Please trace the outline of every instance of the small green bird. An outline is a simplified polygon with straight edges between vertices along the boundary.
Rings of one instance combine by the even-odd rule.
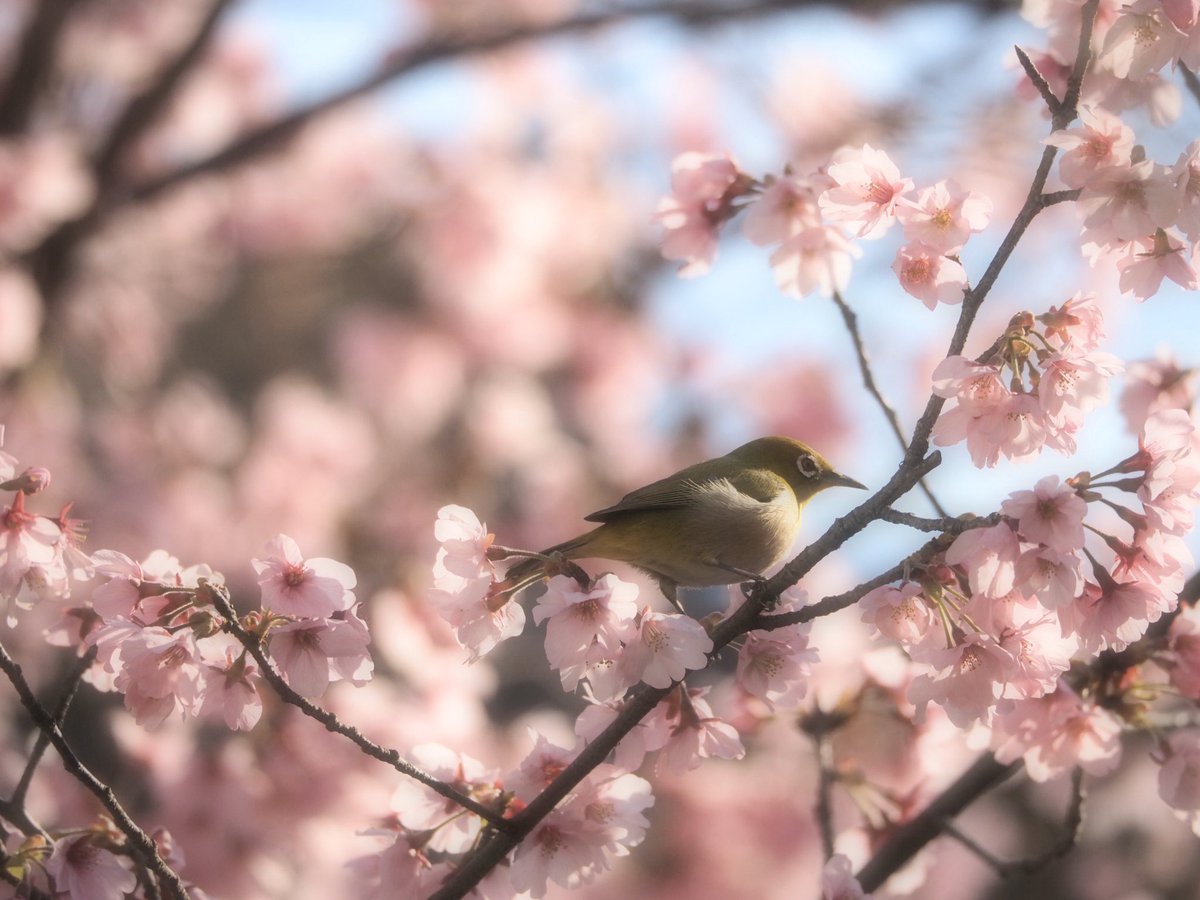
[[[677,607],[676,588],[720,585],[761,579],[763,572],[781,560],[797,539],[803,506],[817,493],[834,485],[865,489],[864,485],[835,471],[820,453],[793,439],[778,436],[755,439],[723,456],[692,465],[626,495],[618,503],[585,516],[586,520],[601,523],[596,529],[544,550],[540,557],[575,559],[600,558],[628,563],[656,578],[664,595]],[[512,594],[543,576],[548,560],[534,557],[514,564],[492,594]]]

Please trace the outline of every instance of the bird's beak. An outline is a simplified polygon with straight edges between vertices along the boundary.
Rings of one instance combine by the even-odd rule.
[[[841,486],[865,490],[868,490],[867,486],[854,479],[834,471],[831,471],[825,474],[824,480],[828,486]]]

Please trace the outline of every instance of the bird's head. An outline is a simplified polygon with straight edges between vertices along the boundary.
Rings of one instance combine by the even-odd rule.
[[[794,492],[799,503],[804,503],[817,493],[827,488],[838,486],[866,489],[865,485],[836,471],[822,455],[803,443],[787,437],[774,436],[756,439],[730,452],[727,456],[740,467],[765,469],[785,479]]]

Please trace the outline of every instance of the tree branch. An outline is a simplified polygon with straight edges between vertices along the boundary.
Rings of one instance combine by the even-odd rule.
[[[279,673],[265,653],[257,636],[249,632],[241,625],[226,593],[217,585],[209,585],[208,595],[224,618],[223,630],[232,635],[241,643],[258,665],[260,674],[271,686],[283,701],[297,708],[307,716],[321,723],[328,731],[342,735],[352,742],[365,754],[389,765],[401,773],[420,782],[443,797],[470,811],[494,827],[504,831],[513,831],[512,821],[504,818],[501,813],[482,804],[408,762],[395,749],[387,749],[369,740],[358,730],[345,724],[333,713],[316,705],[295,691]]]
[[[22,704],[40,730],[45,734],[60,756],[65,770],[72,775],[91,793],[97,798],[127,839],[131,850],[141,864],[154,874],[170,891],[175,900],[187,900],[189,894],[182,880],[162,859],[152,838],[135,823],[117,799],[114,792],[80,762],[50,714],[36,698],[24,677],[21,668],[0,643],[0,667],[16,690]]]
[[[886,418],[903,451],[908,451],[908,442],[906,438],[897,413],[882,394],[874,377],[867,352],[858,327],[857,315],[838,291],[833,290],[832,299],[839,310],[854,347],[864,388],[874,399]],[[948,515],[926,482],[922,480],[919,485],[936,512],[943,516]]]
[[[57,55],[56,50],[59,38],[71,12],[80,0],[40,0],[31,6],[33,10],[0,100],[0,135],[14,135],[23,132],[28,126],[38,98],[46,80],[53,68]]]

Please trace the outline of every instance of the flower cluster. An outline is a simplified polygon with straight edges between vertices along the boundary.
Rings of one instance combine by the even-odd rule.
[[[1122,650],[1146,634],[1151,623],[1174,610],[1192,557],[1181,537],[1192,525],[1195,505],[1200,498],[1200,457],[1193,425],[1184,410],[1168,409],[1150,413],[1140,436],[1138,452],[1104,473],[1082,473],[1064,483],[1054,476],[1043,477],[1032,489],[1014,492],[1002,505],[1000,522],[963,531],[946,550],[942,564],[930,566],[904,584],[879,588],[862,599],[863,619],[906,650],[919,669],[907,691],[913,704],[937,703],[960,728],[980,723],[989,727],[998,756],[1004,761],[1023,757],[1032,778],[1045,781],[1077,765],[1094,774],[1106,774],[1119,763],[1122,723],[1114,697],[1079,692],[1079,682],[1067,678],[1073,660],[1106,650]],[[1166,661],[1172,682],[1185,695],[1198,692],[1195,613],[1185,612],[1173,622]],[[1106,489],[1137,498],[1136,510],[1109,498]],[[1124,537],[1110,532],[1114,521],[1131,532]],[[1125,687],[1102,685],[1098,689],[1123,691]]]
[[[485,883],[485,896],[546,895],[550,882],[569,889],[590,882],[642,841],[649,823],[644,813],[654,802],[648,781],[610,765],[600,765],[576,786],[516,849],[509,865],[495,870]],[[387,826],[365,832],[380,848],[350,863],[365,885],[365,897],[424,896],[435,890],[452,869],[456,857],[472,849],[482,833],[481,820],[422,786],[404,781],[392,796],[393,821]],[[421,768],[466,795],[505,814],[519,810],[545,788],[571,761],[578,749],[562,748],[533,732],[534,745],[516,769],[504,775],[487,770],[481,762],[434,743],[416,746],[410,755]]]
[[[63,621],[87,623],[76,635],[63,626],[55,632],[60,642],[70,642],[78,634],[84,647],[96,647],[98,666],[88,676],[98,688],[122,692],[126,706],[141,725],[157,725],[176,713],[184,717],[204,714],[223,719],[229,728],[247,730],[256,724],[262,712],[259,667],[237,639],[222,628],[223,617],[214,605],[214,594],[224,590],[223,577],[205,565],[184,567],[166,552],[157,550],[140,563],[116,551],[101,550],[92,555],[97,576],[106,580],[93,590],[90,610],[68,609]],[[290,686],[304,696],[319,697],[331,681],[344,679],[362,685],[372,673],[367,626],[355,612],[354,575],[348,567],[329,559],[303,559],[294,541],[280,534],[267,545],[267,557],[252,561],[259,574],[263,609],[246,616],[245,625],[253,635],[266,640],[273,660]]]
[[[938,418],[933,433],[934,442],[945,447],[965,440],[972,459],[977,467],[994,466],[1002,456],[1014,460],[1034,458],[1046,445],[1068,456],[1076,450],[1075,436],[1088,412],[1107,400],[1109,379],[1123,368],[1118,358],[1097,349],[1104,332],[1101,314],[1092,297],[1078,294],[1037,317],[1027,312],[1016,314],[990,354],[978,361],[955,355],[942,360],[933,373],[933,393],[956,402]]]

